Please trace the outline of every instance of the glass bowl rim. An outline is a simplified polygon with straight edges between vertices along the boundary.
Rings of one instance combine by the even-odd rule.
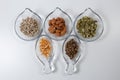
[[[56,7],[53,11],[48,14],[45,19],[43,25],[44,29],[43,29],[46,35],[50,38],[57,41],[61,41],[69,37],[73,30],[73,22],[71,17],[69,16],[71,15],[69,15],[64,11],[60,8],[58,7]],[[72,27],[70,31],[66,36],[65,38],[57,39],[59,38],[54,38],[50,36],[52,34],[48,34],[45,29],[46,27],[45,28],[45,23],[47,19],[49,16],[50,15],[56,11],[57,9],[61,11],[62,13],[66,14],[69,18],[71,23],[71,27]]]
[[[103,33],[104,29],[104,24],[102,18],[94,11],[90,8],[86,8],[85,10],[78,15],[75,19],[73,24],[74,28],[74,31],[77,37],[81,40],[87,42],[91,42],[96,40],[100,38]],[[87,39],[79,37],[78,32],[76,30],[76,26],[75,25],[77,24],[74,24],[78,21],[77,20],[79,17],[80,16],[86,12],[87,10],[91,10],[95,15],[97,15],[100,20],[102,24],[102,29],[99,35],[98,34],[96,38],[92,40],[93,39]]]
[[[65,42],[69,39],[68,38],[72,37],[76,37],[74,38],[78,39],[78,43],[81,44],[82,44],[80,38],[79,40],[78,36],[74,35],[70,35],[70,36],[64,40],[62,47],[62,55],[67,64],[69,64],[66,59],[64,55],[65,54],[64,51]],[[78,58],[73,65],[75,65],[79,60],[81,56],[81,52],[79,52],[80,56],[78,56]],[[80,47],[80,49],[81,49],[81,48]]]
[[[25,8],[24,11],[23,11],[19,14],[15,20],[14,25],[14,30],[17,36],[21,39],[25,41],[32,41],[40,37],[40,36],[43,31],[43,21],[41,17],[35,12],[33,11],[29,8]],[[39,19],[41,23],[41,24],[40,28],[41,26],[40,31],[37,36],[36,34],[36,37],[31,39],[25,39],[19,35],[19,34],[16,29],[16,25],[18,18],[27,10],[36,15]]]

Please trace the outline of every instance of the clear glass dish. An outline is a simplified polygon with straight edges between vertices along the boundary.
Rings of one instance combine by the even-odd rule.
[[[44,30],[47,35],[51,38],[55,40],[62,40],[68,37],[72,31],[72,27],[73,29],[72,24],[72,20],[70,16],[68,14],[58,7],[56,7],[56,9],[50,13],[48,15],[45,20],[44,25]],[[58,37],[53,34],[52,34],[48,31],[49,25],[48,23],[50,19],[57,18],[57,17],[61,17],[65,20],[65,24],[67,28],[66,30],[67,30],[66,34],[62,36]]]
[[[70,36],[64,41],[62,49],[63,57],[67,65],[66,70],[65,68],[65,73],[69,74],[70,75],[76,72],[77,70],[76,66],[80,59],[81,60],[83,56],[83,54],[84,46],[78,38],[77,36],[73,35]],[[78,47],[78,52],[74,58],[72,59],[70,59],[70,58],[66,53],[65,49],[66,43],[70,40],[73,39],[78,43],[79,49]]]
[[[54,52],[53,43],[51,39],[47,36],[45,35],[41,35],[40,37],[36,42],[35,48],[36,52],[36,55],[39,60],[43,65],[43,71],[42,72],[47,74],[53,72],[55,69],[53,64]],[[51,43],[52,49],[49,57],[47,59],[43,54],[42,56],[42,52],[40,50],[40,44],[39,43],[42,38],[45,38],[46,39]]]
[[[30,9],[28,8],[27,7],[24,11],[19,14],[15,21],[15,23],[14,27],[15,31],[19,38],[26,41],[30,41],[35,39],[39,37],[42,31],[42,21],[41,17]],[[20,30],[20,25],[23,19],[27,19],[25,18],[30,17],[34,19],[38,22],[38,26],[39,30],[37,31],[39,31],[35,36],[31,37],[24,35]]]
[[[96,40],[102,35],[104,28],[103,22],[101,17],[95,12],[90,8],[86,8],[88,9],[85,9],[85,11],[79,14],[77,17],[74,22],[74,30],[76,34],[79,38],[80,39],[84,41],[89,42]],[[77,21],[83,17],[86,16],[87,16],[92,18],[97,21],[97,26],[98,26],[96,30],[96,35],[94,37],[90,38],[86,38],[82,37],[83,36],[79,33],[78,32],[76,27],[77,23]]]

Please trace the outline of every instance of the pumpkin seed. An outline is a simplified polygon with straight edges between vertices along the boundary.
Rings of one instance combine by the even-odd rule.
[[[96,34],[97,25],[97,21],[92,19],[91,17],[85,16],[83,18],[79,19],[76,26],[78,33],[79,33],[83,36],[81,37],[87,38],[91,38],[95,36]]]

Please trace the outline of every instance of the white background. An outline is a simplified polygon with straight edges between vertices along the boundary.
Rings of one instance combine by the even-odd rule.
[[[18,0],[0,0],[0,80],[120,80],[120,8],[120,1],[118,0]],[[48,13],[55,9],[57,6],[61,8],[69,14],[72,18],[74,20],[76,16],[87,8],[90,7],[95,11],[103,18],[104,24],[105,29],[103,34],[100,38],[99,40],[92,42],[87,44],[87,53],[85,57],[79,65],[79,72],[73,75],[66,75],[64,74],[65,66],[66,65],[63,59],[62,54],[60,51],[60,49],[56,50],[56,54],[58,55],[58,59],[56,61],[56,72],[53,73],[48,75],[41,75],[42,64],[40,63],[36,57],[34,48],[35,42],[36,40],[28,42],[22,40],[17,37],[14,31],[14,22],[19,13],[25,9],[26,7],[30,8],[34,11],[41,15],[42,15],[43,20],[47,15]],[[59,41],[59,43],[55,42],[60,48],[62,44]]]

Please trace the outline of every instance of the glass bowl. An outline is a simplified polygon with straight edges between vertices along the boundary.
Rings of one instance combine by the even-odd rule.
[[[104,28],[103,22],[101,17],[95,12],[90,8],[86,8],[88,9],[85,9],[85,11],[78,15],[74,22],[74,30],[76,34],[79,38],[80,39],[87,42],[95,41],[96,40],[102,35]],[[86,16],[90,17],[95,20],[97,21],[97,27],[95,36],[91,38],[85,38],[79,33],[78,32],[76,27],[78,20],[84,17],[85,16]]]
[[[70,74],[72,74],[76,72],[77,70],[76,65],[80,59],[81,57],[82,59],[83,53],[82,55],[84,48],[83,50],[84,46],[83,45],[76,35],[71,35],[64,41],[62,49],[63,57],[67,65],[66,70],[65,68],[65,73]],[[73,39],[77,42],[77,43],[79,47],[78,50],[77,54],[75,55],[73,59],[69,59],[71,58],[66,54],[65,48],[66,44],[69,40]]]
[[[58,7],[56,7],[56,9],[50,13],[48,15],[45,20],[44,25],[44,30],[47,35],[51,38],[55,40],[62,40],[68,37],[72,31],[72,27],[73,29],[72,24],[72,19],[71,18],[68,14]],[[65,24],[67,29],[66,28],[67,32],[66,31],[65,35],[61,36],[57,37],[59,36],[55,36],[55,34],[52,34],[48,31],[49,25],[48,23],[50,19],[57,18],[57,17],[61,17],[65,20]]]
[[[36,42],[35,48],[36,54],[36,55],[39,60],[43,65],[43,71],[42,72],[47,74],[53,72],[55,70],[54,67],[53,63],[54,53],[54,49],[52,40],[47,36],[45,35],[41,35],[40,37]],[[42,52],[40,50],[40,44],[39,43],[42,38],[44,38],[48,40],[51,44],[52,49],[50,53],[50,55],[47,59],[43,54],[42,56]]]
[[[15,21],[15,23],[14,27],[15,31],[19,38],[26,41],[30,41],[35,39],[39,37],[42,31],[42,21],[41,17],[30,9],[28,8],[27,7],[24,11],[19,14]],[[25,18],[30,17],[34,19],[38,22],[38,29],[39,29],[37,34],[33,36],[27,36],[21,32],[20,27],[20,25],[23,19],[27,19]]]

